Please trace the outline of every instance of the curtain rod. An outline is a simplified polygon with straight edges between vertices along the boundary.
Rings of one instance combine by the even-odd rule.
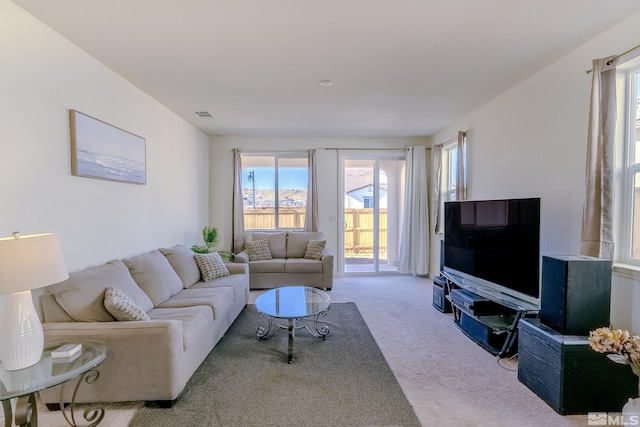
[[[456,136],[440,144],[433,145],[436,147],[443,146],[451,143],[457,141],[458,137]],[[467,132],[462,132],[465,137],[467,134]]]
[[[625,55],[639,48],[640,48],[640,45],[636,45],[638,46],[633,47],[626,51],[613,57],[611,60],[607,61],[606,65],[611,65],[612,62]],[[586,71],[587,74],[593,72],[593,69],[591,69]]]
[[[330,147],[326,148],[321,148],[325,150],[346,151],[397,151],[401,151],[405,150],[406,147],[396,148],[337,148]],[[429,146],[424,149],[431,150]]]

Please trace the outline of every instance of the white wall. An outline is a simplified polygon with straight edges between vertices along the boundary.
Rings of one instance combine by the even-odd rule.
[[[233,158],[232,149],[237,148],[246,151],[274,150],[279,151],[303,151],[313,148],[317,150],[316,159],[319,207],[319,228],[324,234],[327,241],[327,246],[336,256],[338,252],[337,247],[339,229],[337,222],[333,222],[331,218],[338,218],[338,207],[339,203],[338,184],[339,165],[338,152],[332,148],[351,149],[378,149],[401,148],[414,145],[430,145],[430,138],[307,138],[241,137],[219,137],[211,137],[210,159],[211,171],[211,225],[219,228],[221,241],[219,247],[228,250],[231,246],[232,222],[231,210],[232,194]]]
[[[113,259],[139,254],[162,246],[199,243],[201,229],[208,221],[208,137],[96,60],[8,0],[0,0],[0,200],[0,237],[9,236],[15,229],[24,234],[56,232],[59,236],[69,271],[75,271]],[[71,176],[68,109],[75,109],[146,139],[147,185],[137,185]]]
[[[586,155],[587,127],[591,79],[585,70],[592,69],[591,60],[623,52],[637,44],[640,39],[640,14],[636,14],[587,43],[456,122],[433,137],[433,143],[438,144],[454,137],[459,129],[468,131],[468,195],[470,199],[521,197],[541,197],[542,208],[541,251],[543,255],[578,254],[579,250]],[[640,333],[640,292],[637,282],[614,275],[613,282],[611,319],[614,326],[628,328]],[[434,239],[432,246],[431,274],[437,273],[439,262],[439,239]]]

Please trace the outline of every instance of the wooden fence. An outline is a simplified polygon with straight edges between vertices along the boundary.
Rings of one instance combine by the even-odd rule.
[[[244,215],[245,229],[275,230],[275,208],[259,208],[257,209],[244,209]],[[280,208],[278,221],[280,225],[279,228],[303,228],[305,219],[305,208]]]
[[[347,208],[344,213],[344,218],[346,225],[346,230],[344,231],[345,257],[372,257],[374,246],[373,208]],[[275,210],[271,208],[261,208],[259,209],[245,209],[244,213],[245,229],[275,230]],[[280,228],[304,228],[305,210],[301,208],[281,208],[279,212],[279,220]],[[381,258],[386,258],[387,240],[387,209],[380,209],[379,216],[379,249]]]

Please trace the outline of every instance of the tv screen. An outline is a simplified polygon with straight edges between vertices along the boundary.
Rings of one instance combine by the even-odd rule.
[[[444,268],[454,270],[535,298],[539,298],[539,288],[540,198],[521,199],[445,202]]]

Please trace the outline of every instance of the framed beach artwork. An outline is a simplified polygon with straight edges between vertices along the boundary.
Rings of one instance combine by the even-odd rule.
[[[107,180],[138,184],[146,184],[146,143],[145,139],[74,110],[69,110],[71,146],[71,165],[72,175]]]

